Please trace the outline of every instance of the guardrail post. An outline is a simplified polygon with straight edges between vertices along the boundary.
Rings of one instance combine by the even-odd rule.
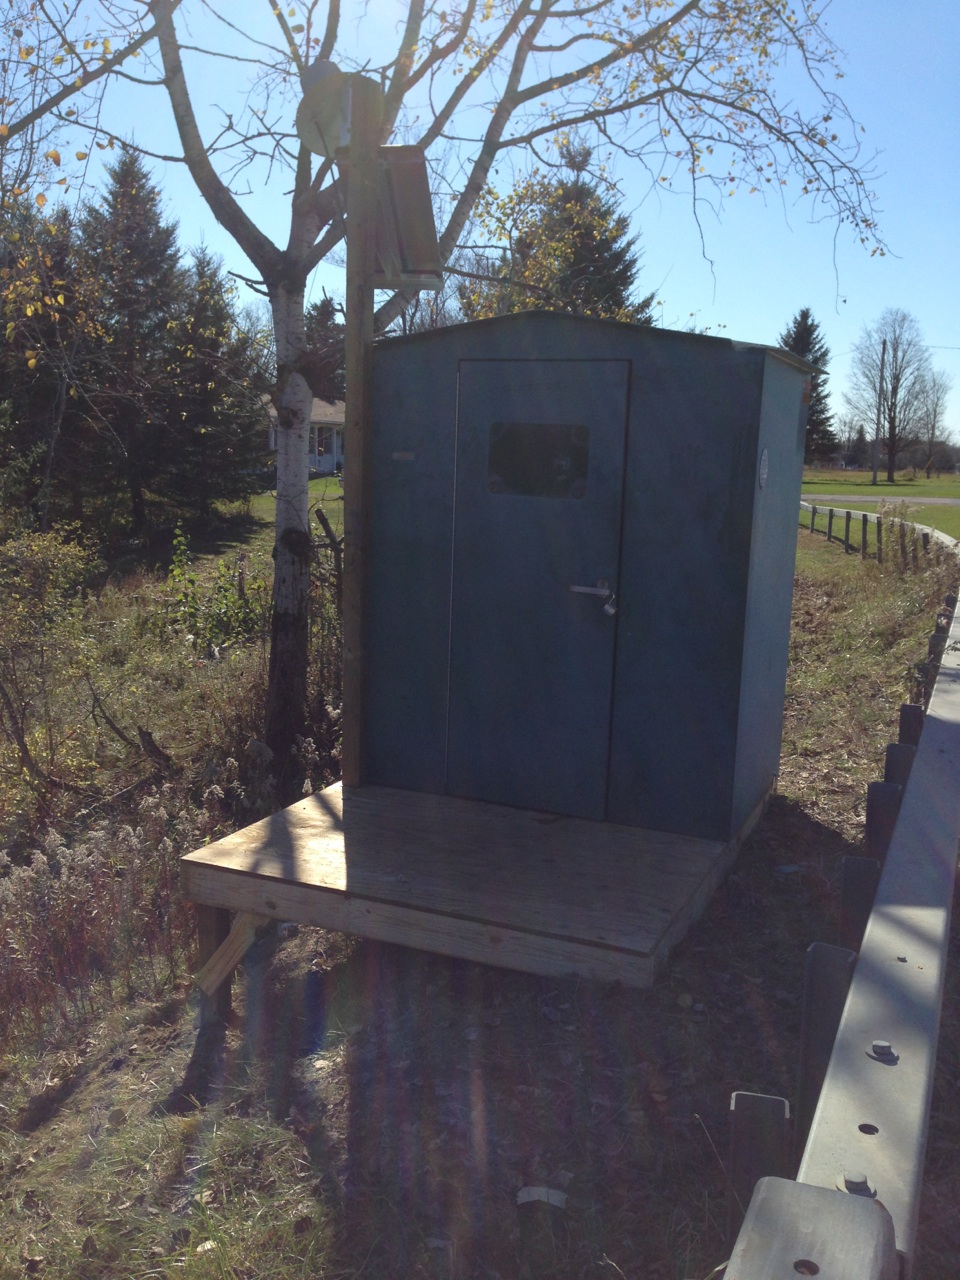
[[[883,526],[882,517],[878,514],[876,518],[876,557],[878,565],[883,564]]]
[[[904,572],[908,567],[908,559],[907,542],[906,525],[902,518],[899,522],[899,542],[901,558],[901,565]]]
[[[845,856],[842,861],[840,914],[840,946],[855,951],[859,950],[868,919],[872,910],[880,875],[881,864],[875,857]]]
[[[861,546],[860,551],[861,559],[865,559],[867,555],[868,543],[868,517],[867,513],[863,513],[861,519]]]
[[[911,703],[901,705],[899,715],[899,729],[898,738],[900,742],[915,746],[919,744],[924,721],[924,709],[922,705]]]
[[[865,824],[865,837],[864,841],[866,854],[882,862],[888,850],[899,811],[903,793],[903,786],[889,782],[873,782],[868,785]]]
[[[936,632],[928,638],[928,659],[938,662],[941,660],[946,646],[946,634],[941,632]]]
[[[789,1173],[790,1150],[789,1143],[789,1102],[784,1098],[738,1091],[730,1096],[730,1153],[728,1173],[728,1233],[731,1243],[735,1239],[758,1180],[767,1177],[787,1177]]]
[[[907,783],[916,753],[916,746],[899,742],[887,745],[885,753],[884,782],[897,784],[903,788]]]
[[[832,540],[834,516],[834,510],[832,507],[828,509],[827,530],[827,539],[828,543]]]
[[[848,510],[845,515],[844,549],[846,554],[849,554],[851,550],[850,539],[852,512]]]
[[[810,533],[815,532],[815,524],[817,512],[817,508],[815,504],[811,505],[810,526]]]
[[[802,1154],[823,1083],[856,961],[856,953],[852,950],[816,941],[807,948],[804,967],[801,1021],[801,1036],[796,1109],[794,1128],[794,1150],[797,1163]]]

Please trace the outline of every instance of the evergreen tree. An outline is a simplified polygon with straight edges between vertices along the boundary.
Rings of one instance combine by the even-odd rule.
[[[99,436],[87,477],[90,483],[115,494],[117,478],[127,487],[133,531],[142,532],[146,524],[146,493],[164,457],[163,427],[171,350],[169,323],[184,304],[185,274],[181,268],[175,223],[163,220],[159,191],[152,183],[140,157],[126,151],[109,170],[109,186],[102,200],[88,204],[81,222],[81,259],[84,272],[99,282],[99,291],[92,303],[98,338],[86,373],[91,424]]]
[[[230,291],[219,263],[207,250],[196,250],[188,274],[186,304],[178,318],[168,322],[169,350],[164,412],[157,436],[161,445],[151,483],[157,495],[201,519],[208,517],[214,501],[244,498],[256,488],[256,474],[265,461],[268,421],[262,399],[269,382],[260,335],[238,325]]]
[[[780,339],[780,347],[818,366],[818,371],[812,378],[804,454],[804,462],[809,463],[826,461],[836,450],[839,444],[831,427],[832,419],[826,387],[826,368],[831,354],[823,339],[818,323],[813,317],[809,308],[801,308]]]
[[[629,221],[612,198],[601,191],[599,184],[584,173],[591,154],[586,149],[565,153],[569,174],[552,180],[536,171],[504,198],[489,190],[478,207],[478,221],[487,231],[510,245],[495,261],[486,263],[487,273],[495,279],[465,285],[460,292],[461,305],[468,319],[525,310],[544,309],[650,324],[654,293],[636,301],[632,298],[640,263],[636,238],[629,236]]]
[[[68,446],[78,418],[78,374],[87,341],[87,285],[77,268],[77,235],[70,212],[63,205],[44,218],[22,202],[6,209],[2,236],[8,248],[0,306],[6,326],[6,340],[0,357],[5,389],[11,403],[11,443],[30,464],[24,472],[24,497],[32,520],[43,531],[71,506],[73,477]]]
[[[298,367],[310,386],[312,395],[329,403],[343,400],[345,396],[345,325],[336,319],[336,307],[332,299],[325,295],[320,301],[310,304],[305,311],[305,350]]]

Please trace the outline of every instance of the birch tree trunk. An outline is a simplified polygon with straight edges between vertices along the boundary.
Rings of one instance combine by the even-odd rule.
[[[278,373],[275,406],[277,414],[276,448],[277,534],[274,549],[273,606],[266,727],[266,743],[274,751],[277,781],[282,791],[294,770],[290,749],[296,735],[301,731],[306,695],[308,647],[308,611],[311,547],[308,519],[308,455],[312,394],[297,366],[304,349],[304,288],[282,284],[271,291],[270,301],[274,325]]]

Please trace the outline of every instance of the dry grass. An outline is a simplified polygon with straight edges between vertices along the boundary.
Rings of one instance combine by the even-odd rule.
[[[652,991],[533,977],[303,929],[253,955],[225,1044],[196,1048],[182,989],[165,1004],[125,1005],[40,1059],[7,1057],[0,1080],[0,1280],[32,1274],[50,1277],[327,1277],[331,1280],[584,1280],[587,1276],[666,1280],[704,1276],[727,1255],[725,1159],[730,1092],[739,1089],[794,1096],[803,954],[812,940],[836,941],[839,860],[860,845],[866,783],[876,777],[950,577],[945,573],[895,578],[802,534],[780,792],[709,908]],[[960,1250],[960,1123],[955,964],[940,1057],[917,1280],[948,1280]],[[526,1185],[552,1187],[568,1196],[563,1209],[517,1211],[516,1191]]]

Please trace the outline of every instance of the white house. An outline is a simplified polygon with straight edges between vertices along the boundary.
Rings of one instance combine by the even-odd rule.
[[[314,397],[311,409],[309,452],[309,465],[311,470],[322,475],[331,475],[342,470],[343,451],[344,401],[329,403]],[[270,405],[267,410],[271,421],[269,429],[269,447],[271,452],[276,450],[276,410]]]

